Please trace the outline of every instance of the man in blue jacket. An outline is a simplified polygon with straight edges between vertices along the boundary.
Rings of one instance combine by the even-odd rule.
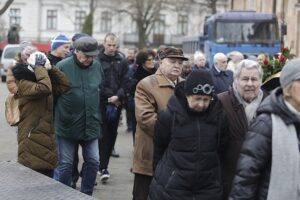
[[[233,73],[231,70],[227,70],[227,57],[225,54],[221,53],[216,53],[214,56],[214,65],[211,69],[211,75],[212,73],[214,83],[215,91],[218,94],[226,91],[232,86],[233,80]]]
[[[75,50],[74,56],[68,57],[57,64],[58,68],[65,73],[71,83],[71,89],[59,97],[55,109],[55,130],[57,137],[59,148],[59,159],[60,163],[58,168],[59,172],[59,176],[58,180],[66,185],[71,186],[73,162],[76,145],[80,144],[82,148],[83,158],[85,164],[82,173],[81,192],[92,195],[99,165],[98,142],[100,135],[100,125],[101,121],[100,110],[100,94],[104,75],[100,63],[93,58],[99,53],[97,40],[89,36],[78,39],[74,44]]]

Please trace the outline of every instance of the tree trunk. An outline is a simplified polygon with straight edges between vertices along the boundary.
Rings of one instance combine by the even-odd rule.
[[[95,8],[94,5],[94,0],[90,0],[90,11],[88,15],[86,16],[84,24],[83,23],[82,33],[85,33],[91,36],[92,36],[93,32],[93,17]]]

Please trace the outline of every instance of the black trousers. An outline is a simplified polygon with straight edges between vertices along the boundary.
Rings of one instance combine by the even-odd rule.
[[[102,138],[98,140],[99,144],[99,151],[100,161],[99,172],[103,169],[107,169],[108,167],[109,162],[111,153],[114,147],[118,132],[117,131],[119,125],[119,121],[121,113],[121,108],[118,108],[118,117],[113,121],[108,121],[106,117],[106,109],[105,105],[101,105],[101,109],[102,121],[103,121],[102,126]]]
[[[152,180],[152,176],[149,176],[135,173],[134,179],[133,194],[133,200],[147,200],[149,192],[149,187]]]

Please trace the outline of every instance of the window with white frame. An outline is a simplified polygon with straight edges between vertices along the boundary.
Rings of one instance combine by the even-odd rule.
[[[85,23],[86,12],[84,11],[75,11],[75,31],[81,31],[83,27],[84,21]]]
[[[178,22],[177,31],[178,35],[186,35],[188,31],[188,16],[186,15],[179,14],[178,17]]]
[[[10,26],[15,25],[19,25],[20,27],[21,19],[21,10],[18,8],[11,8],[9,14],[9,20]]]
[[[102,33],[106,33],[111,32],[112,24],[112,13],[109,11],[105,11],[101,12],[101,21],[100,30]]]
[[[165,34],[165,15],[161,15],[163,14],[159,15],[159,19],[154,23],[154,34]]]
[[[134,20],[132,20],[131,23],[131,33],[137,33],[137,22]]]
[[[57,10],[47,10],[47,29],[49,30],[53,30],[57,29]]]

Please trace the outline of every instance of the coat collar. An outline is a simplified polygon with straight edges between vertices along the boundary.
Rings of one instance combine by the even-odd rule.
[[[214,65],[212,68],[212,70],[214,75],[217,76],[221,76],[223,73],[225,76],[229,76],[227,70],[225,71],[218,71]]]
[[[159,68],[158,69],[155,74],[156,78],[158,82],[159,87],[170,87],[175,88],[175,87],[167,78],[161,71]],[[177,79],[177,84],[185,79],[182,79],[184,78],[179,77]]]

